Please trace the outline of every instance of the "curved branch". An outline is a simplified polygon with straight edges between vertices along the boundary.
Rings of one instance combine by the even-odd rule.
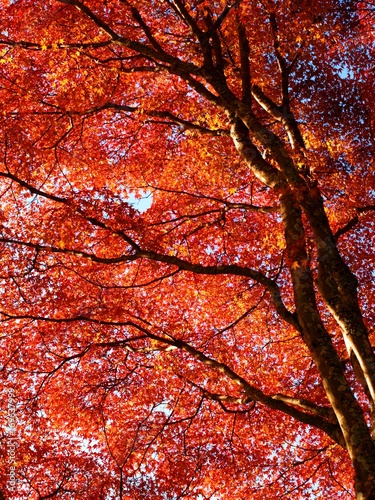
[[[269,97],[265,95],[261,88],[257,85],[252,85],[251,90],[253,96],[261,107],[266,111],[276,120],[282,124],[286,131],[292,148],[301,147],[299,148],[305,149],[305,145],[296,120],[293,115],[288,106],[278,107]]]
[[[325,418],[328,414],[323,417],[324,410],[310,402],[306,402],[303,408],[308,410],[308,412],[298,409],[295,400],[290,404],[291,399],[283,398],[279,395],[274,396],[265,394],[263,391],[247,382],[248,381],[237,373],[226,364],[213,359],[183,340],[176,339],[172,336],[164,333],[164,336],[154,333],[150,330],[132,321],[101,321],[82,316],[67,318],[56,319],[29,315],[13,316],[5,313],[1,313],[8,319],[33,319],[37,321],[44,321],[60,323],[79,321],[84,321],[117,326],[129,326],[134,328],[150,339],[166,345],[168,350],[178,349],[186,352],[196,360],[222,374],[242,389],[244,396],[236,401],[230,401],[242,404],[247,404],[252,401],[260,402],[268,408],[282,412],[305,424],[313,426],[321,430],[327,434],[336,442],[341,446],[346,447],[338,424],[331,422]],[[65,362],[76,358],[80,358],[90,349],[89,345],[86,349],[79,353],[63,360],[54,371],[60,368]],[[213,399],[222,400],[224,399],[219,395],[213,395]],[[125,340],[119,342],[129,342],[131,339]],[[113,341],[109,344],[113,347]],[[103,347],[108,343],[102,343]],[[132,340],[138,340],[138,337]]]
[[[135,253],[112,258],[99,257],[94,254],[81,251],[22,241],[9,238],[0,237],[0,242],[25,246],[36,250],[75,256],[87,259],[96,262],[104,264],[115,264],[129,262],[142,258],[164,263],[174,266],[181,270],[203,275],[230,275],[247,277],[263,285],[270,293],[275,308],[280,317],[299,331],[300,330],[296,316],[287,309],[284,304],[281,295],[280,290],[276,282],[259,271],[234,264],[205,266],[201,264],[193,263],[189,262],[177,257],[169,255],[161,254],[151,250],[136,250]]]
[[[137,113],[144,116],[164,118],[170,121],[168,122],[162,122],[167,124],[170,123],[181,126],[186,130],[190,130],[199,132],[203,134],[207,134],[215,136],[229,136],[230,134],[229,130],[223,129],[210,129],[181,118],[168,111],[148,110],[137,107],[118,104],[110,102],[107,102],[103,104],[84,111],[69,111],[69,115],[89,116],[100,112],[109,109],[120,112]]]
[[[220,27],[229,13],[232,9],[238,7],[242,0],[236,0],[232,3],[228,2],[221,13],[213,23],[209,30],[207,31],[206,35],[208,36],[212,36],[212,33],[216,32]]]
[[[201,68],[190,62],[185,62],[167,53],[161,49],[156,49],[137,41],[128,39],[118,34],[104,21],[100,18],[87,6],[78,0],[56,0],[67,5],[75,7],[93,21],[95,25],[106,33],[110,38],[113,43],[128,48],[149,58],[158,60],[169,65],[171,67],[184,73],[199,75],[201,72]]]

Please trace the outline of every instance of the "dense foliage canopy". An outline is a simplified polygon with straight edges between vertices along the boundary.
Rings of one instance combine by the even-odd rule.
[[[371,344],[375,339],[373,230],[375,212],[374,3],[338,0],[2,0],[0,50],[0,215],[1,433],[2,437],[0,485],[6,498],[38,500],[49,499],[213,499],[375,499],[375,447],[373,439],[375,392],[375,358]],[[9,426],[16,405],[17,427]]]

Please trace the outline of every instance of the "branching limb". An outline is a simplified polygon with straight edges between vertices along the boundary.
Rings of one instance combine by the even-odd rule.
[[[217,18],[212,24],[209,29],[206,33],[207,36],[212,36],[212,34],[218,30],[231,10],[234,8],[238,7],[242,0],[236,0],[233,2],[228,2],[221,13]]]
[[[154,60],[158,60],[170,66],[170,68],[183,73],[184,74],[194,74],[199,75],[201,72],[201,68],[190,62],[181,61],[181,60],[161,50],[157,50],[153,47],[137,41],[128,39],[118,34],[104,21],[100,18],[87,6],[78,0],[56,0],[62,3],[75,7],[92,20],[94,24],[108,35],[113,43],[127,48]]]
[[[250,48],[248,39],[246,33],[246,29],[241,20],[238,14],[237,17],[237,24],[238,36],[240,52],[241,76],[242,88],[242,100],[246,106],[251,107],[252,96],[251,91],[251,82],[250,59]]]
[[[236,209],[252,211],[260,213],[279,213],[281,208],[277,205],[273,206],[259,206],[249,203],[235,202],[231,202],[225,199],[220,198],[212,196],[205,195],[200,193],[191,193],[191,192],[161,188],[151,184],[147,185],[154,190],[165,192],[172,193],[179,195],[184,195],[195,198],[199,199],[203,199],[219,203],[225,205],[226,210]]]
[[[270,24],[273,38],[273,42],[275,54],[278,64],[280,72],[282,79],[282,97],[283,105],[289,107],[289,89],[288,91],[289,83],[289,70],[288,65],[281,52],[277,22],[275,13],[273,12],[269,14]]]
[[[334,423],[337,423],[337,418],[334,412],[331,407],[324,407],[313,404],[309,401],[305,399],[301,398],[295,398],[287,396],[281,394],[277,394],[271,397],[275,398],[274,399],[282,401],[293,406],[295,406],[311,412],[316,415],[322,416],[323,417]]]
[[[203,35],[203,31],[199,27],[194,19],[186,8],[184,4],[181,0],[167,0],[167,2],[177,15],[183,22],[185,24],[189,27],[191,31],[199,40]]]
[[[27,246],[36,250],[69,255],[88,259],[98,263],[111,264],[134,261],[140,258],[144,258],[173,265],[182,270],[188,271],[199,274],[219,275],[224,274],[231,274],[241,276],[245,276],[258,282],[265,286],[271,295],[276,310],[283,319],[294,327],[299,330],[298,322],[293,314],[287,310],[282,300],[279,288],[275,281],[266,277],[263,273],[244,267],[236,265],[214,266],[205,266],[198,264],[194,264],[174,256],[160,254],[151,250],[147,251],[141,249],[137,243],[122,231],[118,231],[118,235],[130,245],[134,253],[111,258],[103,258],[91,253],[48,245],[42,245],[37,243],[25,242],[11,238],[3,237],[0,240],[5,243]],[[11,179],[35,194],[42,196],[59,203],[68,204],[68,199],[43,192],[8,172],[9,173],[0,173],[0,176]],[[86,216],[83,211],[79,211],[80,215],[93,225],[112,232],[116,232],[109,226],[100,221],[95,218]]]
[[[375,205],[366,205],[368,206],[361,207],[357,207],[356,210],[356,215],[349,220],[343,227],[338,229],[334,235],[336,241],[344,234],[346,233],[355,227],[358,223],[360,219],[360,214],[362,214],[371,211],[375,211]]]
[[[253,96],[262,107],[266,111],[276,120],[283,125],[287,133],[292,148],[295,149],[298,147],[305,149],[304,142],[296,121],[288,106],[278,107],[269,97],[265,95],[261,88],[257,85],[252,85],[251,90]]]
[[[142,17],[138,9],[133,6],[129,5],[131,4],[126,0],[121,0],[122,2],[129,6],[131,12],[133,17],[138,23],[141,28],[146,35],[151,44],[154,48],[156,50],[159,52],[163,52],[163,49],[152,34],[150,27],[147,24]]]
[[[133,321],[118,322],[112,321],[100,321],[101,324],[109,324],[119,326],[132,327],[151,340],[159,342],[162,345],[166,345],[171,350],[178,349],[187,353],[193,358],[229,379],[236,385],[240,387],[244,394],[241,398],[231,401],[231,398],[227,399],[218,394],[213,394],[211,398],[221,402],[226,399],[229,402],[237,402],[237,404],[247,404],[251,401],[258,402],[273,410],[277,410],[282,412],[305,424],[314,426],[322,430],[341,446],[345,447],[344,441],[338,424],[330,422],[324,417],[321,416],[320,411],[313,403],[306,403],[304,408],[302,404],[298,406],[308,410],[308,412],[296,408],[297,404],[292,398],[292,406],[287,398],[276,397],[268,395],[258,388],[252,385],[245,379],[226,364],[213,359],[183,340],[175,339],[172,335],[165,333],[159,334]],[[78,321],[82,320],[90,322],[90,318],[81,317],[60,319],[45,318],[38,316],[25,315],[17,317],[2,313],[7,320],[12,319],[32,319],[42,321],[50,321],[60,323]],[[87,353],[90,345],[86,349],[77,354],[64,359],[53,372],[53,373],[71,359],[80,358]],[[206,397],[212,394],[206,391]],[[100,320],[94,320],[97,324]]]
[[[111,258],[103,258],[86,252],[28,242],[24,242],[10,238],[1,237],[0,242],[24,246],[41,251],[63,254],[87,259],[96,262],[104,264],[116,264],[134,261],[141,258],[149,259],[154,261],[168,264],[176,267],[181,270],[203,275],[230,275],[247,277],[258,282],[267,288],[270,294],[275,308],[280,317],[299,331],[299,326],[295,315],[288,310],[283,303],[279,287],[276,282],[269,278],[259,271],[244,267],[235,264],[206,266],[192,263],[174,256],[162,254],[149,250],[138,250],[134,253]]]
[[[163,118],[169,120],[162,123],[169,124],[174,124],[183,127],[184,130],[196,131],[202,134],[206,134],[216,136],[229,136],[230,134],[229,130],[223,129],[210,129],[180,118],[169,111],[149,110],[142,108],[132,106],[122,105],[110,102],[108,102],[99,106],[93,107],[93,108],[81,111],[69,111],[70,115],[88,116],[96,114],[109,109],[119,112],[139,114],[143,116]]]

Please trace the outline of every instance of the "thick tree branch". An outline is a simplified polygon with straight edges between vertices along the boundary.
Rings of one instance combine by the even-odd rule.
[[[241,157],[254,173],[259,180],[268,186],[274,188],[284,181],[282,174],[262,157],[262,156],[256,147],[249,138],[248,130],[240,119],[233,117],[232,119],[231,136],[237,150]]]
[[[287,249],[293,283],[296,311],[303,338],[312,355],[323,382],[324,388],[339,422],[350,455],[355,463],[354,457],[359,456],[375,457],[375,447],[361,409],[344,374],[343,368],[330,336],[322,322],[316,303],[313,278],[306,250],[306,240],[301,215],[301,211],[294,195],[289,188],[282,194],[280,199],[286,235]],[[358,464],[359,471],[363,465]],[[356,436],[353,440],[354,429]]]
[[[280,43],[277,23],[276,16],[274,12],[269,14],[271,30],[272,32],[274,49],[280,72],[282,81],[281,83],[282,91],[282,101],[283,107],[289,108],[289,70],[288,65],[281,52],[280,47]]]
[[[288,106],[285,105],[281,107],[277,106],[270,98],[265,95],[261,88],[257,85],[252,85],[251,90],[253,96],[257,101],[272,117],[283,125],[288,135],[289,141],[293,149],[299,147],[303,149],[305,148],[304,142],[296,121]]]
[[[202,37],[203,33],[202,31],[181,0],[167,0],[167,2],[175,12],[182,21],[189,27],[191,31],[196,37],[198,39]]]
[[[314,404],[307,400],[302,398],[298,398],[287,396],[281,394],[277,394],[271,397],[275,399],[283,401],[288,404],[296,406],[308,411],[311,411],[312,413],[323,417],[334,423],[337,423],[337,418],[334,412],[331,407],[325,407]]]
[[[168,334],[155,334],[150,330],[132,321],[102,321],[80,316],[69,318],[61,318],[57,319],[38,316],[26,315],[11,315],[1,312],[6,321],[19,319],[32,319],[36,321],[43,321],[59,323],[81,321],[85,321],[108,325],[132,327],[139,331],[150,339],[167,345],[170,349],[179,349],[185,351],[195,359],[217,372],[221,373],[241,388],[246,396],[237,399],[238,404],[247,404],[252,401],[256,401],[261,403],[270,409],[280,411],[305,424],[314,426],[322,430],[341,446],[345,446],[340,430],[338,425],[329,421],[320,415],[321,411],[312,403],[305,405],[309,412],[307,413],[296,408],[296,404],[294,401],[292,407],[286,400],[282,400],[279,395],[275,397],[267,395],[261,390],[250,384],[241,376],[234,371],[226,364],[215,360],[186,342],[175,338]],[[87,346],[83,351],[63,359],[53,371],[54,373],[70,360],[80,358],[86,354],[91,346]],[[213,399],[222,401],[224,399],[219,395],[214,395]],[[122,342],[127,343],[130,341],[125,339],[115,346],[120,346]],[[100,346],[107,346],[108,343],[101,343]],[[114,346],[112,341],[109,346]],[[134,339],[139,340],[139,336]]]
[[[118,104],[110,102],[103,103],[105,104],[81,111],[69,111],[69,115],[89,116],[110,109],[119,112],[141,114],[145,116],[163,118],[169,120],[163,123],[167,124],[171,123],[180,126],[185,130],[197,131],[202,134],[206,134],[216,136],[229,136],[230,134],[229,130],[223,129],[210,129],[199,125],[190,121],[180,118],[169,111],[149,110],[137,107]]]
[[[239,15],[237,15],[237,27],[239,44],[240,52],[241,76],[242,88],[242,100],[246,106],[251,107],[252,96],[251,91],[251,82],[250,59],[250,48],[248,39],[246,33],[246,29],[241,20]]]
[[[242,0],[236,0],[232,2],[228,2],[221,13],[209,28],[209,29],[206,33],[207,36],[212,36],[212,34],[218,30],[232,9],[238,7]]]
[[[157,41],[152,34],[150,27],[147,24],[142,17],[138,9],[133,6],[130,5],[128,1],[124,0],[121,0],[122,2],[129,6],[131,12],[133,17],[138,23],[141,28],[146,35],[151,44],[154,48],[156,50],[159,52],[163,52],[163,50],[159,43]]]
[[[169,54],[162,50],[157,50],[154,48],[137,41],[126,38],[117,33],[104,21],[100,18],[88,7],[78,0],[56,0],[62,3],[72,6],[74,6],[94,22],[94,24],[108,35],[113,43],[123,46],[132,50],[149,58],[161,61],[177,71],[188,74],[194,74],[199,75],[201,72],[201,68],[192,63],[183,61]]]
[[[207,10],[204,17],[208,32],[205,33],[211,32],[212,47],[215,60],[215,66],[220,72],[224,72],[224,68],[225,64],[219,36],[214,26],[210,12]]]
[[[77,257],[104,264],[115,264],[131,262],[142,258],[175,266],[181,270],[204,275],[230,275],[246,277],[256,281],[266,287],[270,294],[275,308],[281,318],[298,330],[299,328],[298,323],[294,314],[287,310],[282,300],[279,288],[275,281],[267,277],[259,271],[254,270],[234,264],[206,266],[196,263],[192,263],[174,256],[162,254],[149,250],[137,250],[133,253],[111,258],[107,258],[99,257],[94,254],[76,250],[29,242],[25,242],[5,237],[0,237],[0,242],[28,247],[36,250]]]

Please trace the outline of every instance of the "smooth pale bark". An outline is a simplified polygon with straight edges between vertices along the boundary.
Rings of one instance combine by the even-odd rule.
[[[299,202],[283,174],[264,161],[259,158],[246,132],[246,127],[236,121],[232,127],[232,137],[238,152],[255,174],[260,179],[279,193],[286,238],[288,257],[288,262],[292,277],[296,310],[298,322],[303,339],[308,347],[315,362],[323,383],[327,395],[340,425],[355,472],[355,479],[357,498],[371,499],[372,492],[375,487],[375,446],[362,411],[346,379],[341,361],[323,324],[316,303],[313,278],[310,268],[305,246],[305,233],[302,221],[302,214]]]
[[[318,253],[318,277],[317,284],[325,302],[341,328],[350,359],[355,356],[362,371],[373,405],[375,401],[375,355],[368,338],[368,332],[364,324],[357,297],[357,280],[348,267],[343,261],[337,248],[335,239],[328,222],[319,190],[315,187],[309,194],[302,197],[301,202],[313,231]]]
[[[285,229],[287,246],[294,291],[294,296],[298,320],[302,330],[302,336],[313,357],[321,377],[327,395],[338,420],[355,470],[355,478],[357,498],[372,498],[372,492],[375,487],[375,445],[361,409],[346,379],[342,365],[330,337],[323,324],[316,304],[313,279],[304,243],[305,239],[304,230],[301,218],[301,212],[289,188],[280,198]]]

